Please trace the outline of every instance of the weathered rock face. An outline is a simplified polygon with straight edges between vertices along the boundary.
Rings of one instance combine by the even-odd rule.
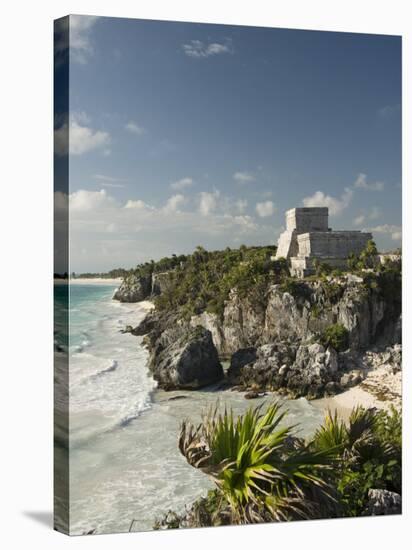
[[[309,398],[316,398],[337,393],[340,389],[338,382],[338,361],[337,352],[332,348],[325,349],[322,345],[316,343],[309,345],[302,345],[298,348],[295,361],[286,376],[286,387],[289,393],[297,397],[302,396],[306,396]]]
[[[302,284],[303,291],[295,295],[284,291],[280,285],[274,285],[269,288],[265,307],[260,304],[253,303],[247,299],[240,299],[235,291],[232,291],[225,306],[223,317],[207,313],[192,317],[191,322],[193,326],[200,325],[211,330],[215,344],[220,355],[225,356],[230,355],[240,349],[248,347],[257,347],[262,344],[283,341],[298,343],[308,341],[332,324],[341,323],[348,331],[349,348],[356,350],[366,349],[372,344],[379,342],[395,343],[400,342],[401,333],[399,316],[400,312],[394,317],[391,304],[386,303],[378,293],[367,292],[359,281],[351,280],[340,283],[322,284],[318,282],[306,282]]]
[[[124,279],[122,283],[115,293],[113,299],[123,302],[137,302],[151,298],[160,294],[165,291],[170,283],[172,274],[169,272],[164,272],[162,273],[154,273],[145,277],[134,275],[130,275]]]
[[[213,341],[218,351],[220,356],[224,356],[228,354],[227,349],[225,336],[222,323],[218,315],[206,312],[204,312],[197,316],[193,316],[190,322],[191,327],[202,326],[211,332]]]
[[[388,346],[384,351],[378,352],[370,350],[365,353],[364,359],[366,366],[375,369],[381,367],[391,371],[392,374],[396,374],[398,372],[402,370],[402,344],[396,344],[393,346]]]
[[[382,489],[370,489],[368,493],[368,501],[364,516],[365,515],[393,515],[402,513],[402,501],[401,496],[397,493]]]
[[[154,378],[158,381],[159,386],[167,390],[176,389],[196,389],[219,380],[223,377],[223,370],[219,360],[217,351],[213,343],[211,332],[201,327],[196,327],[184,332],[177,340],[172,339],[170,333],[157,340],[151,350],[151,357],[149,366]]]
[[[235,290],[231,291],[222,316],[206,312],[187,320],[180,317],[179,312],[168,313],[153,311],[132,332],[137,335],[144,335],[151,354],[150,368],[162,388],[186,387],[196,388],[223,377],[217,356],[232,358],[228,376],[231,383],[246,389],[283,391],[294,397],[305,396],[312,398],[333,394],[363,382],[369,370],[375,368],[377,362],[393,365],[395,372],[401,364],[400,349],[393,345],[400,336],[400,305],[395,301],[385,301],[383,294],[372,288],[366,288],[361,277],[350,277],[326,281],[291,281],[289,286],[271,285],[262,299],[240,298]],[[327,327],[339,323],[347,329],[349,349],[338,354],[332,347],[325,348],[316,342]],[[387,341],[392,346],[383,351]]]
[[[251,348],[240,350],[233,355],[228,375],[231,382],[244,388],[267,389],[276,391],[283,390],[294,397],[305,396],[312,398],[335,394],[340,388],[338,381],[338,359],[336,351],[332,348],[325,349],[321,344],[314,344],[297,346],[286,342],[276,344],[266,344],[255,349]]]
[[[232,290],[226,303],[224,310],[223,319],[216,314],[204,312],[201,315],[193,316],[190,321],[192,326],[203,326],[212,332],[214,342],[221,357],[230,356],[238,350],[250,346],[255,346],[259,343],[265,323],[265,313],[266,307],[260,303],[253,302],[247,298],[240,299],[235,290]]]
[[[170,283],[172,279],[172,272],[163,272],[161,273],[153,273],[151,279],[151,295],[156,296],[160,294],[169,288]]]
[[[135,275],[130,275],[124,279],[120,286],[116,291],[113,297],[113,299],[123,302],[138,302],[147,299],[151,292],[151,277],[139,277]]]

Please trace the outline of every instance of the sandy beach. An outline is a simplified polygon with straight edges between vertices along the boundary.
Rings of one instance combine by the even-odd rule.
[[[122,282],[122,278],[75,278],[75,279],[72,278],[68,279],[54,279],[54,284],[67,284],[69,281],[71,285],[76,284],[83,284],[81,285],[90,284],[110,285],[115,284],[120,285]]]
[[[402,380],[401,373],[389,374],[385,369],[375,369],[369,374],[361,384],[335,396],[315,400],[311,403],[316,407],[325,410],[337,411],[340,416],[344,419],[348,418],[353,408],[357,406],[361,406],[365,408],[374,408],[389,411],[392,405],[399,410],[402,406]],[[384,399],[380,398],[383,395],[387,397]]]

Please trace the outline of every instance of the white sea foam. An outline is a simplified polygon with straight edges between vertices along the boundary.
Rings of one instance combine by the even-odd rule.
[[[87,293],[73,305],[77,310],[72,320],[71,346],[81,344],[86,332],[89,344],[85,350],[70,355],[70,458],[71,500],[70,513],[72,534],[80,534],[95,528],[98,533],[128,531],[133,520],[133,530],[147,530],[153,528],[154,520],[170,509],[181,510],[212,486],[208,477],[188,465],[178,451],[177,440],[180,421],[186,417],[198,422],[202,410],[214,403],[218,394],[221,402],[233,408],[235,413],[243,412],[250,404],[240,393],[204,391],[154,392],[156,384],[148,374],[147,363],[148,353],[141,345],[141,338],[119,331],[127,325],[136,326],[149,309],[138,304],[121,304],[111,300],[112,288],[101,286],[98,293],[89,285],[94,294],[92,298]],[[304,399],[286,403],[289,410],[288,423],[302,422],[304,434],[313,431],[321,421],[322,413]],[[183,398],[170,401],[171,396]],[[79,284],[78,293],[83,289]]]

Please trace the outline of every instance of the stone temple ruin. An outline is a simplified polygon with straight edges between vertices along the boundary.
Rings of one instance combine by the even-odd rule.
[[[365,247],[368,241],[372,239],[372,234],[360,231],[335,231],[328,227],[328,207],[303,207],[290,209],[286,213],[286,230],[279,236],[276,259],[285,258],[289,260],[291,274],[302,278],[315,272],[314,263],[315,258],[320,262],[329,264],[333,268],[347,268],[347,259],[351,253],[358,255]]]

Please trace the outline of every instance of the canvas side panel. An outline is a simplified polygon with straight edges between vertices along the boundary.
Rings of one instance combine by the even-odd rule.
[[[69,293],[68,276],[69,268],[68,245],[68,184],[69,180],[68,141],[69,84],[69,16],[54,21],[54,529],[69,535],[69,512],[70,508],[69,475],[69,447],[68,443],[69,425],[69,358],[68,354],[69,338]]]

